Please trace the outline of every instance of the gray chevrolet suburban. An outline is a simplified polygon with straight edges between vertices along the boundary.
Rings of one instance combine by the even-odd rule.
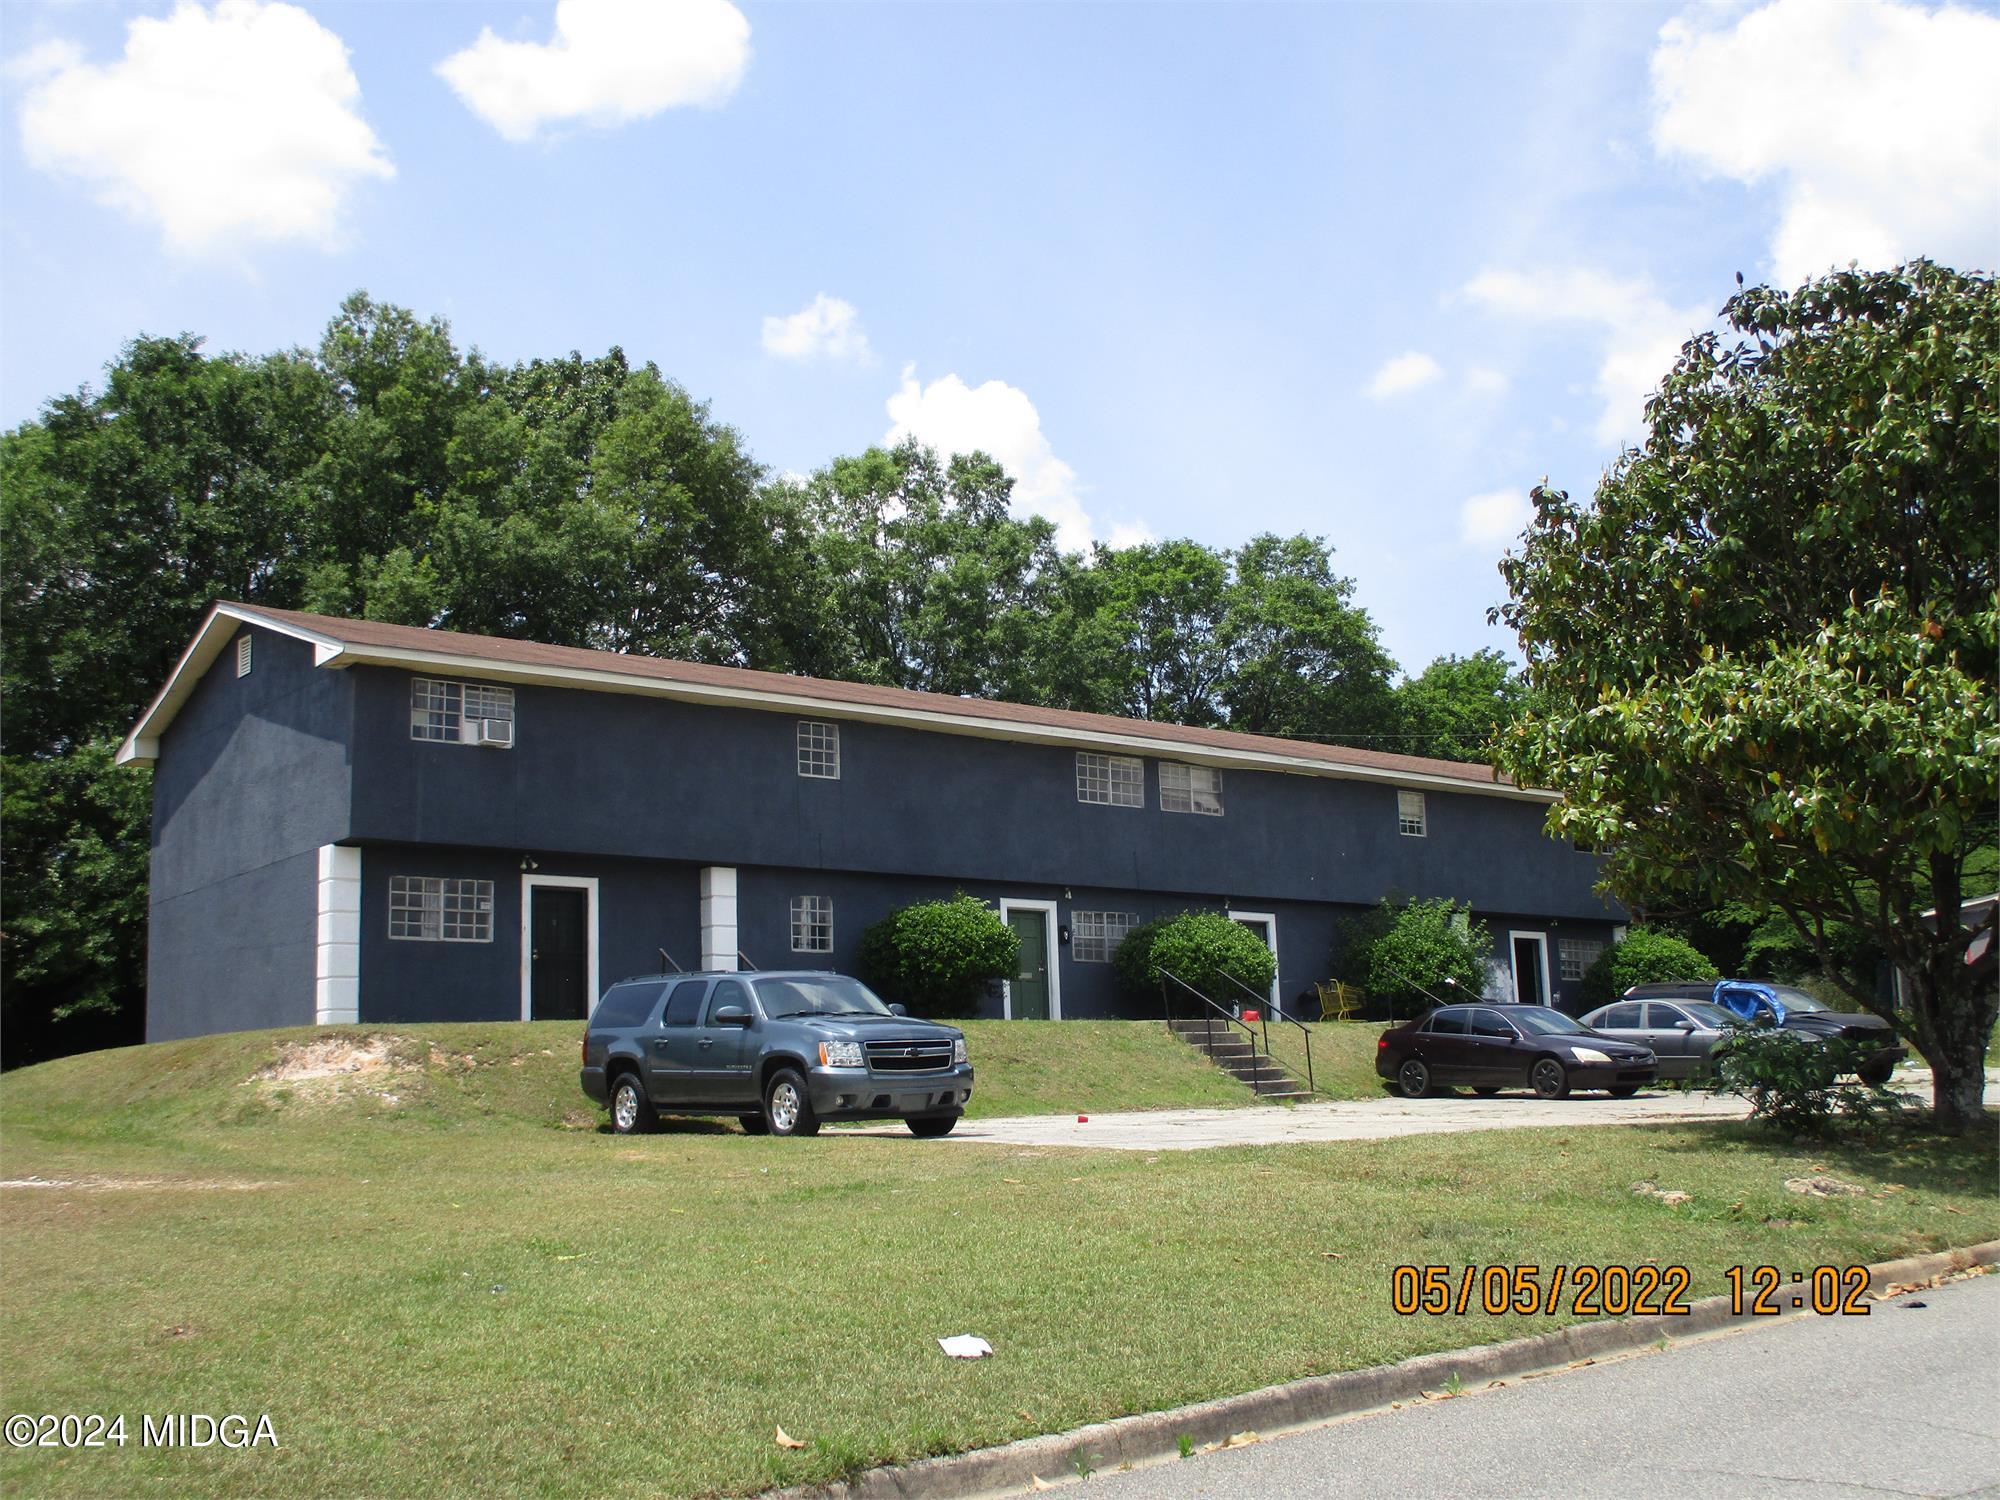
[[[758,971],[643,976],[622,980],[608,988],[589,1018],[583,1044],[580,1083],[587,1096],[610,1107],[613,1129],[624,1135],[652,1130],[660,1113],[737,1116],[748,1133],[815,1135],[823,1121],[901,1118],[919,1138],[950,1133],[970,1097],[974,1081],[963,1034],[955,1028],[908,1017],[900,1005],[887,1005],[856,979],[829,972]]]

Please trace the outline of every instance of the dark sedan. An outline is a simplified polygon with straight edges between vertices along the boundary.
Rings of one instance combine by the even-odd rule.
[[[1445,1005],[1423,1018],[1387,1030],[1378,1041],[1376,1072],[1394,1083],[1406,1097],[1418,1098],[1441,1086],[1466,1085],[1487,1096],[1509,1087],[1527,1087],[1545,1099],[1565,1098],[1573,1088],[1606,1089],[1613,1097],[1628,1097],[1657,1078],[1657,1060],[1652,1050],[1602,1036],[1555,1010],[1532,1004]]]

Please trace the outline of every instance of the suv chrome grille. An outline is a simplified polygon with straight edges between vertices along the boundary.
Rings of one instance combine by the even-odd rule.
[[[866,1053],[870,1069],[877,1072],[933,1072],[946,1070],[951,1066],[952,1048],[950,1042],[910,1041],[871,1041],[866,1044]]]

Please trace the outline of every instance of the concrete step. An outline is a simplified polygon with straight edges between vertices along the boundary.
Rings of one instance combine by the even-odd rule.
[[[1169,1032],[1185,1042],[1211,1062],[1253,1090],[1261,1102],[1277,1103],[1309,1099],[1313,1096],[1287,1068],[1257,1051],[1249,1038],[1236,1028],[1210,1027],[1201,1022],[1176,1021],[1169,1023]]]

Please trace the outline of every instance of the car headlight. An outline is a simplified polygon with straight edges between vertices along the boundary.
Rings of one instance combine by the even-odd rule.
[[[819,1044],[820,1063],[823,1067],[838,1068],[861,1068],[867,1066],[862,1044],[854,1041],[824,1041]]]
[[[954,1066],[966,1064],[969,1060],[966,1041],[962,1036],[953,1040],[951,1061]]]
[[[1597,1049],[1583,1046],[1574,1046],[1572,1050],[1573,1059],[1579,1063],[1600,1064],[1609,1064],[1612,1060],[1609,1055]]]

